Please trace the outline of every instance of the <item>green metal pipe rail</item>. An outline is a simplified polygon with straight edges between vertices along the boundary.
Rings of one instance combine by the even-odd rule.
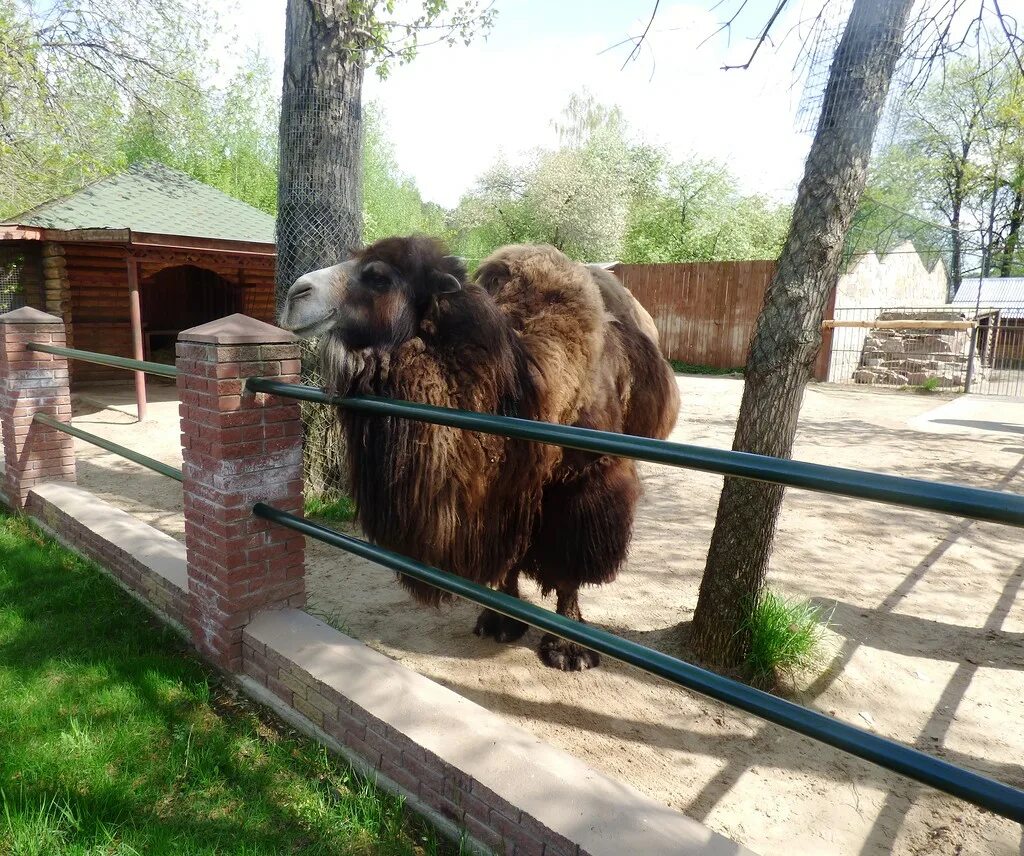
[[[726,450],[717,449],[523,419],[470,412],[373,397],[335,397],[312,387],[257,378],[248,378],[247,390],[336,406],[355,411],[404,418],[575,449],[780,484],[803,489],[952,514],[970,518],[1024,527],[1024,495],[927,481]]]
[[[176,367],[163,364],[104,354],[51,345],[31,343],[26,348],[31,351],[51,354],[67,358],[100,365],[147,373],[168,378],[177,378],[177,372]]]
[[[1024,824],[1024,792],[901,744],[588,625],[573,620],[367,542],[348,536],[260,502],[253,507],[254,515],[286,527],[606,655],[945,792]],[[1024,527],[1024,495],[945,484],[566,426],[371,397],[337,397],[311,387],[249,377],[247,390],[342,407],[365,413],[404,418],[592,452],[710,472]],[[79,438],[181,482],[182,471],[44,414],[36,414],[35,421]],[[29,350],[172,378],[177,376],[176,367],[48,345],[30,344]]]
[[[569,640],[724,703],[955,796],[1020,823],[1024,823],[1024,792],[1015,788],[826,715],[785,700],[587,624],[581,623],[386,549],[317,524],[264,503],[254,505],[254,515],[343,550]]]
[[[182,471],[176,468],[109,440],[81,429],[68,423],[62,422],[46,414],[36,413],[33,418],[34,421],[90,443],[127,459],[139,465],[180,482],[184,481]]]

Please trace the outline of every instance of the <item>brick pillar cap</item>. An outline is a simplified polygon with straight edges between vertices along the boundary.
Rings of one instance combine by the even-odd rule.
[[[285,330],[240,313],[236,313],[180,332],[177,340],[183,342],[208,343],[223,345],[267,344],[284,344],[298,341],[294,334]]]
[[[34,308],[26,306],[0,315],[0,324],[62,324],[63,320],[59,317],[46,313]]]

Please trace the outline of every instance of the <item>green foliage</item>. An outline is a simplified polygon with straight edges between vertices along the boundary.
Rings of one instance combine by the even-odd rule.
[[[469,45],[475,35],[488,32],[498,14],[491,3],[484,4],[478,0],[466,0],[453,4],[446,0],[423,0],[408,7],[416,11],[409,17],[397,17],[398,0],[348,0],[343,13],[349,25],[337,28],[343,39],[339,49],[362,52],[365,64],[374,66],[379,77],[385,80],[393,66],[411,62],[422,47],[437,44],[452,46],[459,44]],[[313,9],[322,15],[321,9],[314,5]],[[423,34],[428,36],[427,41],[420,41]]]
[[[848,254],[868,251],[885,252],[909,238],[929,262],[943,257],[949,267],[954,246],[953,230],[961,230],[960,265],[965,275],[983,269],[985,275],[1006,276],[1024,274],[1024,255],[1021,251],[1020,232],[1024,211],[1024,78],[1016,64],[1004,57],[980,55],[955,60],[920,93],[897,100],[890,141],[874,158],[866,192],[848,239]]]
[[[744,665],[752,682],[761,686],[774,686],[780,674],[792,677],[797,672],[816,666],[821,660],[824,631],[828,624],[828,617],[822,618],[822,609],[810,603],[785,599],[767,589],[762,592],[739,631],[749,636],[749,646]]]
[[[218,685],[218,678],[189,653],[183,642],[92,566],[34,532],[22,519],[2,516],[0,528],[0,853],[57,855],[86,853],[265,854],[433,854],[439,849],[433,835],[409,826],[399,799],[381,793],[311,741],[300,739]]]
[[[499,159],[479,180],[474,190],[463,198],[453,216],[454,240],[461,255],[479,259],[501,244],[521,242],[548,242],[575,258],[588,261],[620,260],[629,263],[670,262],[778,257],[788,226],[789,209],[760,196],[743,196],[725,167],[715,162],[694,160],[674,165],[664,150],[631,139],[619,108],[599,104],[586,92],[572,96],[561,118],[553,123],[561,143],[557,148],[536,150],[522,165]]]
[[[920,390],[925,393],[934,393],[940,390],[942,385],[941,378],[935,377],[929,377],[919,385]]]
[[[325,521],[336,522],[352,522],[355,518],[356,509],[354,501],[348,495],[330,499],[314,496],[306,496],[304,504],[304,513],[307,518],[317,518]]]

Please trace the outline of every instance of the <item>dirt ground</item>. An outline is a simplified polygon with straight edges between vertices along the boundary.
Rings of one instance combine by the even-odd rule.
[[[318,544],[309,545],[310,608],[350,634],[592,764],[763,854],[1024,854],[1021,828],[872,766],[608,660],[591,672],[564,675],[543,667],[534,653],[538,632],[509,647],[471,635],[476,609],[461,602],[437,612],[414,606],[387,571]],[[802,703],[1016,785],[1024,786],[1024,556],[1020,530],[793,490],[787,495],[769,581],[782,594],[813,599],[833,611],[830,662],[801,692]],[[795,458],[1024,493],[1024,401],[968,396],[954,399],[816,385],[806,394]],[[671,653],[692,614],[721,483],[717,476],[642,464],[645,491],[629,565],[616,583],[583,593],[583,614],[596,625]],[[129,389],[93,388],[77,399],[75,423],[171,463],[180,460],[174,389],[154,384],[149,422],[135,424]],[[79,445],[80,484],[172,535],[182,538],[180,486],[84,444]],[[680,377],[684,411],[671,439],[728,448],[743,386],[740,379]]]

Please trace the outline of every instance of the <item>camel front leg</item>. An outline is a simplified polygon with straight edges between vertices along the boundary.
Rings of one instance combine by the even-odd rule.
[[[601,656],[596,652],[552,634],[545,634],[541,640],[538,652],[540,658],[545,665],[564,671],[580,671],[598,666]],[[577,621],[583,621],[578,599],[578,588],[557,590],[557,610],[559,614]]]
[[[528,624],[501,614],[489,609],[484,609],[479,616],[474,629],[474,633],[482,638],[493,637],[497,642],[506,643],[513,642],[521,638],[529,628]],[[498,590],[514,597],[519,597],[518,570],[513,569],[508,575]]]

